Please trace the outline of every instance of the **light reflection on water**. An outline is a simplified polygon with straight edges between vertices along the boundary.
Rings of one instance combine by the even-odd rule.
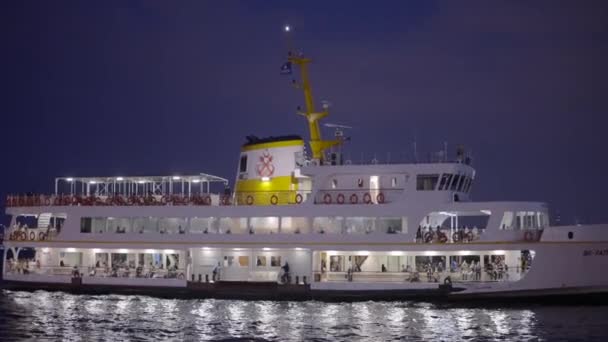
[[[87,341],[93,340],[142,341],[173,340],[225,340],[236,339],[266,341],[300,341],[305,340],[328,341],[338,340],[345,341],[359,340],[368,341],[401,340],[593,340],[602,341],[608,339],[606,306],[544,306],[534,305],[518,308],[500,308],[456,307],[426,303],[404,302],[365,302],[341,303],[213,300],[181,300],[134,296],[109,295],[105,296],[73,295],[63,293],[2,291],[0,295],[0,341],[31,339]]]

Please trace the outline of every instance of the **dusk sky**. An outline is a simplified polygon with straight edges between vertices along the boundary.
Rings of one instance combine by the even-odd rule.
[[[3,148],[0,193],[51,192],[56,176],[111,176],[210,173],[234,180],[240,147],[246,135],[308,134],[305,120],[294,112],[303,102],[302,94],[290,86],[290,78],[278,74],[287,53],[282,27],[288,23],[294,28],[294,43],[313,59],[311,75],[316,103],[327,100],[333,104],[328,122],[353,126],[344,154],[353,161],[377,159],[412,157],[415,139],[421,160],[427,153],[442,150],[445,141],[453,154],[456,144],[464,144],[473,154],[477,176],[473,191],[473,200],[524,200],[548,202],[553,216],[559,212],[563,223],[608,223],[608,159],[606,137],[608,106],[608,2],[604,1],[347,1],[178,1],[3,1],[0,5],[1,78],[0,105]]]

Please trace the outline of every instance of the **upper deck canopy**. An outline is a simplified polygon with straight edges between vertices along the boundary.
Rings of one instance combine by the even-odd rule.
[[[111,177],[60,177],[55,179],[55,195],[64,194],[74,195],[78,194],[86,196],[93,195],[101,196],[114,195],[123,195],[127,196],[136,195],[171,195],[175,194],[188,195],[196,193],[209,193],[210,183],[219,183],[228,184],[228,180],[220,177],[203,173],[192,175],[153,176]]]

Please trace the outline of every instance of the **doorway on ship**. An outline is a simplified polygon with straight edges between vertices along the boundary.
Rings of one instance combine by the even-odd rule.
[[[370,187],[369,191],[371,196],[371,199],[372,203],[377,203],[378,193],[379,195],[380,183],[379,176],[370,176],[369,187]]]

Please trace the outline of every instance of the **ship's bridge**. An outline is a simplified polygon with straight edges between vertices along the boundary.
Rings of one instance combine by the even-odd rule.
[[[468,164],[457,162],[443,162],[439,163],[383,164],[339,165],[306,166],[301,168],[301,173],[314,179],[312,192],[315,196],[314,203],[339,204],[376,203],[395,202],[403,199],[414,198],[420,201],[433,201],[450,202],[469,201],[470,193],[475,177],[475,170]]]

